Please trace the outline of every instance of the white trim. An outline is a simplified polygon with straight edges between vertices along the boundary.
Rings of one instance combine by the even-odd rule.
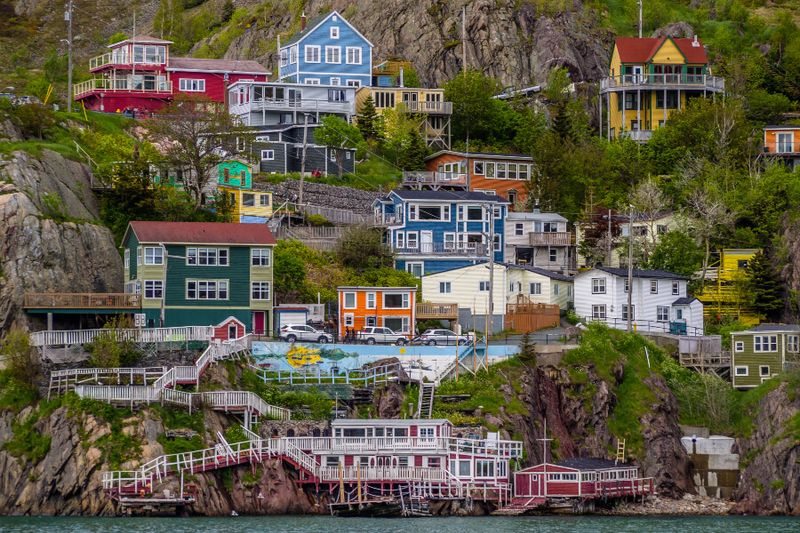
[[[172,72],[182,72],[199,73],[222,74],[237,74],[260,76],[268,76],[269,72],[261,72],[239,71],[216,70],[194,69],[168,67],[165,71]],[[240,81],[244,82],[246,80],[237,80],[237,82]]]
[[[747,365],[735,365],[734,368],[734,377],[749,377],[749,366]],[[739,374],[737,370],[744,369],[745,372],[743,374]]]
[[[321,45],[304,45],[304,62],[310,64],[317,64],[322,62],[321,51]],[[316,51],[317,60],[309,60],[309,52],[314,52],[312,51]]]
[[[306,85],[321,85],[321,81],[320,78],[305,78],[304,83]]]
[[[374,45],[361,33],[351,24],[335,10],[323,19],[312,28],[306,30],[304,35],[290,45],[286,45],[286,47],[298,44],[327,22],[332,16],[336,16],[339,18],[335,22],[339,22],[339,19],[351,29],[355,33],[365,41],[366,41],[370,48],[374,48]],[[371,71],[371,64],[370,66],[370,73]]]
[[[342,47],[338,45],[325,45],[325,53],[324,64],[342,64]],[[329,52],[334,52],[332,51],[336,51],[338,60],[333,61],[329,61]]]
[[[744,350],[744,341],[734,341],[734,352],[737,353],[742,353]]]
[[[363,50],[361,46],[345,46],[345,64],[352,65],[363,65]],[[351,62],[349,59],[350,50],[354,51],[358,51],[357,57],[358,61]]]

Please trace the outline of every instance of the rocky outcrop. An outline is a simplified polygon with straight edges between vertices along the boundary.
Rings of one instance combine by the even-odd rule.
[[[97,201],[91,191],[89,169],[52,151],[45,150],[36,158],[24,152],[15,152],[8,160],[0,161],[0,333],[15,324],[26,325],[29,319],[23,312],[23,297],[26,292],[122,292],[122,268],[121,259],[110,231],[94,222],[98,216]]]
[[[737,503],[733,512],[752,514],[762,514],[779,513],[800,515],[800,396],[796,383],[785,382],[762,398],[753,422],[753,430],[749,437],[737,439],[737,445],[743,468],[740,473],[739,484],[733,495]]]

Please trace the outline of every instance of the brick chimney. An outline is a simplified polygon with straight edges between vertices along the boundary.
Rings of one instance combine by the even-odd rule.
[[[300,18],[301,24],[301,32],[305,30],[306,29],[307,19],[306,14],[305,16],[304,10],[301,15],[301,20]]]

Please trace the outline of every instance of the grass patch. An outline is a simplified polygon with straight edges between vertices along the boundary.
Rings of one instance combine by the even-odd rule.
[[[434,415],[451,419],[456,425],[467,425],[480,421],[468,413],[479,409],[488,414],[498,415],[504,412],[508,414],[527,414],[527,409],[522,401],[515,395],[508,399],[501,389],[503,385],[518,383],[520,378],[526,367],[516,358],[511,358],[506,361],[490,366],[488,370],[482,369],[474,375],[466,372],[462,373],[458,380],[449,380],[441,384],[436,391],[436,395],[470,395],[470,398],[459,402],[450,403],[434,402]],[[461,418],[462,424],[456,423]]]
[[[323,391],[314,387],[302,390],[288,390],[280,385],[264,383],[254,372],[245,368],[242,373],[241,384],[244,388],[257,394],[268,403],[274,405],[291,409],[293,419],[302,419],[325,420],[330,419],[332,410],[335,402]]]
[[[16,413],[20,412],[24,408],[35,403],[39,397],[38,391],[35,387],[25,384],[13,379],[7,371],[0,371],[0,411],[10,411]]]

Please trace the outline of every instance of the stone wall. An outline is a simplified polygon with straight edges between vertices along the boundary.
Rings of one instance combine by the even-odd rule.
[[[371,216],[373,202],[385,194],[377,191],[369,191],[339,186],[335,186],[308,181],[304,181],[304,202],[314,205],[346,210]],[[255,189],[273,192],[273,205],[277,206],[286,201],[294,202],[298,201],[299,191],[299,180],[290,179],[277,184],[269,183],[254,183]]]

